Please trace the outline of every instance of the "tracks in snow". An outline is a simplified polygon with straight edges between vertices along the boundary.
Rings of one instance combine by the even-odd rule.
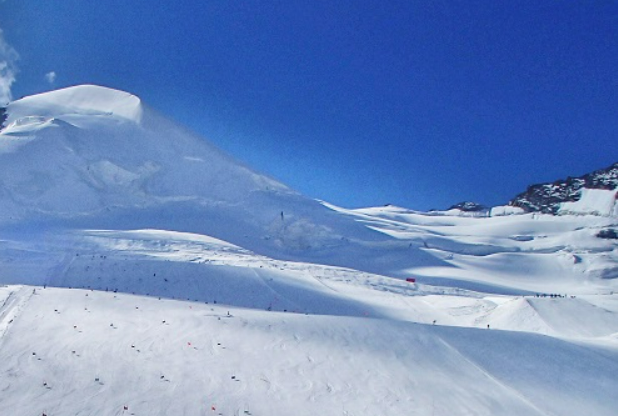
[[[6,287],[8,294],[4,299],[0,308],[0,346],[2,345],[2,341],[8,332],[15,319],[18,317],[19,313],[35,292],[36,289],[32,289],[32,293],[29,287],[19,286],[12,286],[10,287]]]

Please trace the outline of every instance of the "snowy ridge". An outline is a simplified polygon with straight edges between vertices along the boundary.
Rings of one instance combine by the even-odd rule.
[[[331,415],[614,415],[618,404],[618,245],[613,232],[617,226],[611,190],[583,187],[577,200],[560,202],[561,212],[596,215],[548,215],[512,206],[492,208],[490,214],[467,203],[448,211],[427,213],[391,206],[351,210],[306,198],[282,184],[243,165],[205,141],[154,112],[133,95],[96,86],[80,86],[11,102],[0,138],[0,366],[0,415],[49,415]],[[609,187],[612,172],[591,181]]]
[[[109,88],[91,85],[82,85],[77,87],[71,87],[21,99],[10,103],[8,108],[7,131],[10,132],[10,126],[23,124],[23,120],[35,115],[47,119],[59,119],[69,122],[74,121],[78,124],[100,117],[122,119],[139,124],[142,116],[143,108],[139,98],[131,94]]]

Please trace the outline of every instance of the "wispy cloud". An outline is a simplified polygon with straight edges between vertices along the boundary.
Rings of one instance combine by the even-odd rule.
[[[55,83],[56,77],[57,76],[54,70],[45,74],[45,78],[48,82],[48,83],[53,85]]]
[[[8,102],[12,100],[11,89],[11,85],[15,82],[17,70],[16,62],[19,58],[18,53],[5,41],[2,29],[0,29],[0,105],[6,104]]]

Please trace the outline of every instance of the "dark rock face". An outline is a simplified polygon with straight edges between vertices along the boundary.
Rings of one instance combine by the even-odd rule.
[[[7,111],[6,113],[6,108],[0,107],[0,128],[1,130],[4,126],[5,128],[4,124],[8,116]]]
[[[552,183],[538,184],[529,186],[526,191],[518,195],[507,204],[518,207],[523,209],[527,212],[540,212],[552,214],[556,214],[562,202],[573,202],[578,201],[581,197],[581,188],[615,190],[618,186],[618,162],[607,168],[603,169],[578,177],[569,177],[565,180],[559,180]]]
[[[454,205],[448,208],[448,210],[457,209],[458,209],[464,212],[481,212],[486,211],[489,209],[483,205],[479,204],[475,202],[468,201],[464,201]]]
[[[596,236],[599,238],[608,239],[618,239],[618,231],[615,229],[606,229],[599,231]]]

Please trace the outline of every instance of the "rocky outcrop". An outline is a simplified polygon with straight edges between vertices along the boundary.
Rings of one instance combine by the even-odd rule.
[[[580,177],[569,177],[564,180],[559,180],[552,183],[537,184],[529,186],[527,190],[509,201],[509,205],[522,208],[525,212],[539,212],[553,214],[557,214],[560,208],[560,204],[567,202],[575,202],[580,199],[584,188],[591,189],[614,190],[618,189],[618,162],[607,168],[598,170]]]
[[[470,201],[465,201],[454,205],[448,208],[448,210],[458,209],[459,210],[463,212],[483,212],[488,211],[487,207],[478,203]]]
[[[6,108],[2,107],[0,107],[0,131],[4,126],[4,124],[8,116],[7,111],[6,113]]]

